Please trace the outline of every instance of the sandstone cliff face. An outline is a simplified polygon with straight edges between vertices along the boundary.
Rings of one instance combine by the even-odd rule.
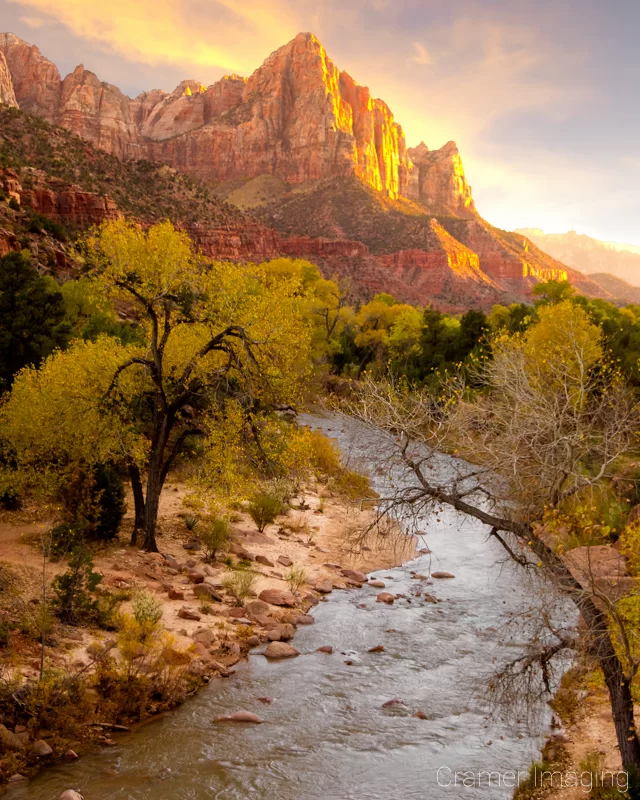
[[[109,84],[100,82],[96,75],[80,65],[62,81],[57,111],[53,122],[70,130],[110,153],[115,153],[124,158],[140,158],[143,154],[139,142],[140,136],[132,117],[129,98],[122,94],[119,89]]]
[[[18,105],[13,87],[11,76],[6,59],[3,53],[0,52],[0,103],[17,108]]]
[[[0,53],[5,55],[19,107],[69,129],[118,157],[158,159],[202,181],[216,183],[271,174],[290,184],[300,184],[332,176],[354,176],[392,198],[407,196],[461,213],[473,211],[473,204],[457,150],[449,144],[439,151],[418,153],[415,165],[407,149],[403,131],[385,102],[371,97],[370,91],[334,65],[316,36],[305,32],[272,54],[248,80],[231,75],[206,88],[196,81],[183,81],[170,95],[155,89],[132,100],[79,65],[63,82],[55,66],[41,56],[38,49],[10,34],[0,36]]]
[[[466,179],[461,158],[455,142],[449,142],[437,151],[430,151],[423,142],[418,147],[407,150],[413,165],[410,173],[407,194],[410,198],[422,203],[435,211],[443,209],[456,215],[471,216],[475,210],[470,187]]]
[[[11,77],[16,100],[22,110],[42,117],[54,123],[59,106],[61,87],[60,75],[55,65],[42,56],[38,48],[27,43],[10,33],[1,33],[0,38],[0,51],[5,57]]]

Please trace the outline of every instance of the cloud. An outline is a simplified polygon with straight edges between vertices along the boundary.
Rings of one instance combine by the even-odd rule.
[[[178,3],[173,0],[111,0],[107,3],[82,0],[8,0],[39,12],[51,21],[61,23],[75,35],[125,57],[131,61],[154,66],[170,63],[183,66],[218,67],[227,71],[249,73],[259,65],[257,58],[263,57],[295,36],[298,31],[296,16],[284,7],[278,9],[268,0],[211,0],[205,3],[200,0],[188,0]]]
[[[43,27],[47,24],[46,20],[41,17],[21,16],[20,21],[27,25],[30,28],[34,29],[38,29]]]
[[[429,53],[429,52],[425,46],[419,42],[413,42],[414,54],[412,58],[413,62],[420,65],[429,65],[433,62]]]

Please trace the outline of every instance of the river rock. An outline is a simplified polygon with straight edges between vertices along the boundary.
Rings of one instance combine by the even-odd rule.
[[[380,592],[376,598],[376,602],[391,604],[393,604],[395,599],[391,593],[387,592]]]
[[[247,645],[250,647],[255,647],[260,645],[261,644],[261,640],[259,636],[254,634],[254,635],[249,636],[246,640]]]
[[[383,580],[375,579],[369,582],[369,586],[373,587],[374,588],[383,588],[387,587]]]
[[[205,581],[204,582],[194,585],[193,590],[195,596],[201,599],[210,600],[217,602],[222,602],[223,598],[212,585]]]
[[[184,606],[179,609],[177,616],[182,619],[200,621],[201,619],[201,614],[188,607]]]
[[[273,702],[273,698],[268,696],[264,696],[262,697],[258,697],[257,700],[262,703],[265,704],[272,704]]]
[[[245,604],[245,612],[251,617],[267,616],[270,612],[270,605],[262,600],[252,600]]]
[[[264,589],[259,595],[259,599],[270,604],[280,606],[295,606],[296,602],[296,599],[294,595],[288,591],[276,589]]]
[[[64,760],[67,761],[74,761],[80,758],[79,757],[79,756],[74,750],[70,749],[64,753]]]
[[[8,783],[15,783],[24,781],[28,781],[27,777],[18,773],[16,773],[8,778]]]
[[[286,556],[282,555],[280,556],[279,556],[277,560],[280,565],[287,567],[291,567],[293,563],[292,559]]]
[[[370,653],[375,653],[384,652],[386,648],[382,645],[378,645],[368,649],[369,654]]]
[[[216,718],[215,722],[238,722],[245,723],[260,724],[265,721],[253,713],[245,710],[241,710],[228,715],[223,715]]]
[[[54,752],[48,743],[43,740],[38,740],[33,744],[32,751],[37,757],[42,758],[49,756]]]
[[[332,654],[334,650],[332,646],[328,645],[325,645],[318,648],[317,648],[316,652],[331,654]]]
[[[285,642],[271,642],[266,648],[264,652],[265,657],[272,659],[278,659],[295,657],[299,655],[299,651]]]
[[[341,573],[344,577],[357,583],[364,584],[367,580],[366,574],[360,571],[349,569],[342,569]]]
[[[5,725],[0,724],[0,744],[2,744],[4,748],[17,751],[23,749],[25,745],[23,743],[21,736],[11,732]]]
[[[84,800],[83,796],[78,792],[74,790],[66,790],[60,794],[59,800]]]
[[[390,700],[383,703],[382,708],[391,708],[399,706],[406,706],[405,702],[401,699],[397,698],[394,698]]]
[[[193,633],[192,638],[194,641],[202,643],[205,647],[209,647],[215,643],[217,639],[215,635],[211,629],[206,627],[199,628]]]
[[[431,594],[425,593],[424,593],[423,597],[426,602],[433,604],[438,604],[439,601],[433,596]]]
[[[411,717],[423,720],[427,720],[429,719],[426,713],[420,710],[415,712]]]
[[[455,578],[455,575],[449,572],[442,571],[439,571],[431,573],[431,577],[437,579],[450,579]]]
[[[333,582],[328,578],[317,581],[314,587],[315,591],[325,594],[332,592],[333,588]]]
[[[294,617],[293,622],[296,625],[309,625],[314,624],[315,620],[313,616],[306,614],[301,614]]]
[[[274,567],[275,566],[274,562],[264,555],[260,554],[255,556],[255,562],[262,565],[270,567]]]

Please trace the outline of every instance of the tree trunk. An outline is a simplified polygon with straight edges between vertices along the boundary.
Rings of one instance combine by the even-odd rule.
[[[630,683],[623,674],[620,662],[616,659],[600,659],[600,665],[603,670],[606,684],[609,692],[613,720],[620,752],[623,769],[640,768],[640,743],[635,729],[634,712]]]
[[[144,508],[144,520],[142,528],[143,532],[143,549],[148,552],[158,552],[156,537],[156,531],[159,502],[163,484],[161,466],[153,462],[150,464],[147,478],[146,497]]]
[[[145,501],[143,487],[139,467],[134,464],[129,464],[129,471],[134,501],[134,526],[130,543],[131,546],[136,546],[139,532],[143,530],[145,522],[144,516],[145,508]]]

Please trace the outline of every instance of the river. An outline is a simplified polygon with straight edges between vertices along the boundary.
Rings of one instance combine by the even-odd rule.
[[[213,682],[172,714],[119,737],[117,746],[97,750],[73,763],[50,768],[33,781],[10,788],[10,800],[54,800],[64,788],[77,788],[87,800],[239,800],[247,798],[283,800],[442,800],[452,797],[499,800],[513,796],[511,771],[525,771],[540,749],[549,719],[546,712],[533,730],[517,719],[492,719],[482,686],[494,659],[513,651],[514,643],[506,640],[504,615],[519,610],[529,601],[519,568],[504,562],[504,554],[479,523],[447,510],[424,525],[426,543],[433,552],[399,568],[377,572],[392,593],[405,593],[413,601],[399,600],[392,607],[375,602],[377,590],[370,587],[348,592],[335,592],[313,610],[315,625],[300,627],[294,640],[301,657],[273,663],[256,653],[229,678]],[[366,453],[362,429],[345,420],[306,418],[338,439],[345,452],[367,460],[379,490],[385,479],[378,476],[385,455]],[[437,606],[411,597],[412,571],[451,571],[456,579],[435,581],[430,589],[441,602]],[[261,725],[215,724],[214,717],[240,709],[252,710],[266,721]],[[385,701],[399,697],[405,704],[383,709]],[[314,652],[321,645],[333,645],[333,654]],[[264,706],[257,697],[272,696],[273,704]],[[464,770],[476,777],[464,779],[453,774]],[[370,648],[383,644],[385,652],[369,653]],[[419,709],[428,719],[412,716]]]

